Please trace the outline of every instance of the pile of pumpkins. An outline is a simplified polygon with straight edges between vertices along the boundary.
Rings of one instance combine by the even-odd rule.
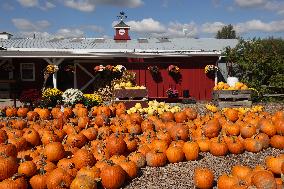
[[[134,107],[132,107],[129,109],[127,111],[128,114],[135,113],[150,115],[150,116],[155,115],[159,115],[164,113],[165,112],[169,112],[176,113],[182,110],[181,109],[179,106],[175,105],[176,106],[171,106],[168,104],[164,102],[159,102],[155,100],[148,102],[148,107],[143,108],[141,104],[142,103],[136,103]]]
[[[230,86],[228,83],[222,82],[218,82],[217,85],[214,86],[213,90],[247,90],[249,89],[247,85],[241,82],[236,82],[234,86]]]
[[[229,153],[239,154],[245,151],[256,153],[269,147],[284,149],[284,114],[281,110],[273,114],[266,112],[248,112],[243,114],[234,109],[228,109],[224,112],[217,112],[204,115],[199,115],[193,108],[186,108],[178,112],[164,112],[159,115],[148,115],[145,119],[138,113],[127,113],[127,109],[123,103],[106,106],[93,107],[90,111],[81,104],[76,104],[74,108],[64,108],[63,112],[59,106],[51,109],[41,108],[30,109],[8,107],[4,110],[5,115],[0,122],[0,188],[11,188],[24,189],[29,187],[35,189],[45,188],[49,189],[60,188],[97,188],[99,184],[106,188],[120,188],[125,182],[137,177],[138,169],[145,166],[159,167],[164,166],[168,163],[175,163],[187,160],[187,161],[198,160],[199,152],[208,152],[216,156],[224,156]]]
[[[280,175],[284,173],[284,154],[282,154],[277,157],[271,156],[266,157],[265,162],[265,166],[261,165],[258,165],[252,168],[251,167],[239,164],[235,165],[231,168],[231,174],[223,173],[217,180],[217,185],[218,189],[246,189],[250,187],[260,189],[283,189],[283,181]],[[214,176],[213,171],[205,167],[199,167],[194,170],[194,183],[197,188],[206,189],[213,188],[214,184]]]
[[[133,85],[130,81],[128,82],[121,82],[117,84],[114,85],[114,89],[146,89],[146,87],[144,86]]]

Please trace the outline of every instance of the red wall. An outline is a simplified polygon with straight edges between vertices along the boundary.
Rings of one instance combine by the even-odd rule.
[[[95,76],[94,67],[101,64],[105,65],[110,64],[115,66],[119,64],[124,65],[127,69],[136,73],[136,81],[138,85],[146,85],[148,92],[150,98],[167,97],[166,92],[167,88],[173,88],[179,90],[179,96],[183,96],[183,90],[189,90],[191,96],[198,100],[207,100],[211,99],[211,95],[214,84],[214,78],[209,78],[204,72],[204,67],[208,64],[215,64],[219,57],[197,57],[179,58],[170,57],[166,58],[160,58],[138,59],[117,58],[101,60],[75,60],[91,72]],[[14,78],[20,78],[20,64],[25,62],[29,63],[34,62],[36,69],[36,81],[21,81],[19,85],[19,91],[26,89],[33,88],[41,89],[43,82],[43,70],[47,64],[43,59],[14,59],[12,61],[16,68],[14,72]],[[180,83],[176,83],[168,73],[167,69],[170,64],[177,65],[180,69],[182,78]],[[77,66],[77,83],[79,89],[83,86],[91,79],[89,75],[86,74]],[[161,74],[161,81],[157,82],[155,81],[147,68],[151,65],[155,65],[159,67]],[[66,76],[63,72],[58,72],[58,88],[63,90],[60,74],[63,74],[65,78]],[[96,81],[83,92],[88,93],[93,93],[93,86],[99,81]],[[74,80],[70,77],[70,86]],[[70,58],[69,63],[74,62]],[[51,77],[49,83],[52,83]]]
[[[211,98],[212,89],[214,86],[214,77],[209,78],[204,72],[204,67],[208,64],[215,64],[219,57],[190,57],[188,58],[164,58],[142,59],[133,59],[119,58],[112,60],[103,60],[100,62],[91,64],[91,61],[87,63],[79,63],[91,72],[95,74],[93,71],[94,66],[102,64],[105,65],[109,64],[116,65],[120,64],[125,66],[128,70],[136,72],[136,81],[138,85],[145,85],[148,90],[149,97],[154,98],[163,97],[167,97],[166,90],[169,88],[177,89],[179,92],[179,96],[183,96],[183,90],[189,90],[191,96],[198,100],[210,100]],[[168,74],[167,67],[172,64],[176,65],[180,68],[181,76],[181,82],[177,83],[176,84],[175,80]],[[161,74],[161,82],[156,82],[151,75],[149,70],[147,68],[151,65],[155,65],[159,67]],[[79,75],[77,81],[79,89],[82,86],[91,78],[79,69],[77,69],[77,75]],[[92,92],[92,87],[90,87],[84,92]]]

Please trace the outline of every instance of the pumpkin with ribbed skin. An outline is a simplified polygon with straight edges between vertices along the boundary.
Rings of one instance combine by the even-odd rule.
[[[13,117],[17,115],[17,109],[12,107],[8,107],[5,112],[5,113],[7,117]]]
[[[58,161],[64,157],[65,155],[65,150],[63,146],[60,142],[53,142],[48,144],[47,144],[44,149],[44,155],[46,156],[48,161],[54,162]]]
[[[135,162],[127,160],[125,161],[123,161],[119,163],[119,164],[124,171],[125,171],[127,175],[127,179],[131,179],[130,180],[135,178],[136,177],[137,177],[138,172],[138,168]]]
[[[126,174],[124,170],[118,165],[107,165],[101,170],[101,174],[100,174],[102,181],[101,181],[104,188],[109,189],[117,189],[121,187],[124,183],[126,178]]]
[[[247,151],[255,153],[260,152],[262,149],[262,143],[259,141],[253,138],[246,138],[244,141],[244,146],[246,150]]]
[[[39,118],[39,114],[37,112],[33,111],[29,111],[27,114],[27,120],[30,121],[34,121],[38,119]]]
[[[145,119],[147,120],[142,121],[141,126],[142,132],[146,131],[147,130],[154,130],[154,125],[152,121]]]
[[[22,130],[27,127],[27,122],[25,120],[17,119],[18,120],[13,120],[11,121],[12,125],[12,128],[20,130]]]
[[[160,116],[161,120],[162,118],[162,121],[166,122],[175,120],[174,119],[174,114],[171,112],[163,112]]]
[[[136,113],[132,113],[131,115],[130,113],[130,119],[131,123],[135,124],[139,124],[140,125],[141,124],[143,120],[140,114]]]
[[[218,179],[217,184],[218,189],[227,189],[231,188],[236,185],[238,185],[239,181],[237,177],[230,175],[225,174],[221,175]]]
[[[265,160],[265,163],[268,170],[269,170],[275,174],[281,174],[281,167],[284,162],[284,157],[279,157],[267,156]]]
[[[233,166],[231,171],[233,176],[234,176],[240,179],[245,179],[252,171],[252,169],[247,166],[240,165],[236,165],[234,166]]]
[[[39,109],[39,111],[37,112],[39,115],[40,119],[44,120],[48,120],[50,118],[51,114],[49,110],[50,109],[45,108],[43,109]]]
[[[11,156],[16,157],[17,155],[17,149],[15,145],[8,143],[6,144],[0,144],[0,154],[2,153],[8,155],[6,156]]]
[[[184,111],[188,119],[189,120],[193,120],[197,118],[197,114],[196,110],[195,110],[191,108],[187,108],[185,109],[184,110]]]
[[[75,152],[73,158],[72,158],[75,165],[77,169],[81,169],[82,167],[89,166],[94,166],[96,162],[96,161],[92,153],[86,149],[84,149],[82,148]]]
[[[0,188],[7,189],[28,189],[28,185],[25,179],[20,175],[14,174],[16,175],[12,175],[14,176],[1,182],[0,183]]]
[[[18,172],[19,174],[23,174],[28,177],[31,177],[35,175],[37,170],[36,164],[32,161],[25,161],[21,163],[20,164],[18,168]]]
[[[95,166],[91,167],[87,166],[85,167],[83,167],[78,171],[76,176],[79,177],[77,176],[81,176],[85,175],[89,177],[94,179],[98,179],[100,176],[100,169]]]
[[[220,137],[216,138],[212,138],[210,142],[210,153],[215,156],[223,156],[227,154],[228,152],[228,148],[226,143],[222,141]]]
[[[213,173],[210,169],[206,168],[196,168],[194,171],[194,183],[197,188],[204,189],[209,189],[213,187],[214,177]]]
[[[178,146],[174,146],[170,147],[166,150],[166,154],[167,158],[170,163],[177,163],[183,161],[185,157],[183,150],[183,148]]]
[[[70,186],[70,189],[95,189],[97,188],[97,184],[95,180],[95,179],[92,178],[85,175],[81,175],[83,176],[77,176],[72,182]]]
[[[88,140],[84,134],[80,132],[81,133],[75,133],[68,135],[66,142],[66,144],[72,147],[76,147],[80,148],[84,146],[87,141]]]
[[[58,169],[59,168],[62,168],[64,170],[69,174],[74,177],[77,175],[78,170],[75,166],[74,161],[73,163],[73,159],[69,158],[64,158],[60,160],[59,160],[57,164]]]
[[[165,165],[166,165],[167,159],[166,155],[164,153],[152,151],[149,151],[146,155],[146,161],[148,166],[153,167],[161,167]]]
[[[275,120],[275,122],[274,122],[277,133],[277,134],[282,135],[284,134],[284,118],[280,119]]]
[[[267,119],[261,119],[258,124],[258,126],[260,129],[260,131],[266,134],[270,137],[274,136],[276,133],[276,128],[274,124],[273,124],[271,120]]]
[[[140,168],[144,167],[146,164],[146,158],[142,153],[136,152],[132,152],[134,153],[129,154],[128,159],[136,163],[137,167]]]
[[[34,129],[30,128],[28,128],[25,132],[23,136],[24,139],[25,137],[25,139],[30,145],[35,146],[39,145],[40,143],[41,142],[39,133]]]
[[[40,169],[39,174],[33,176],[29,181],[29,182],[33,189],[46,189],[47,187],[47,183],[46,185],[47,180],[45,179],[47,179],[47,175],[43,169]]]
[[[233,122],[235,122],[239,119],[239,115],[237,110],[230,108],[226,111],[225,112],[225,117],[229,120]]]
[[[280,135],[273,135],[275,136],[271,137],[270,141],[270,145],[274,148],[280,149],[284,149],[284,136]]]
[[[8,140],[8,136],[6,132],[7,131],[2,130],[0,130],[0,144],[3,143],[4,143]]]
[[[100,127],[107,125],[109,122],[109,120],[107,116],[105,115],[98,115],[96,116],[94,121],[97,126]]]
[[[90,121],[89,117],[79,117],[78,120],[78,127],[82,129],[86,128],[90,123]]]
[[[206,152],[210,151],[210,140],[206,137],[202,137],[204,138],[201,138],[195,141],[198,143],[199,148],[201,152]]]
[[[178,123],[181,123],[186,121],[187,120],[187,116],[185,112],[183,111],[179,112],[178,112],[174,114],[175,121]]]
[[[165,152],[168,148],[169,145],[168,145],[166,141],[157,139],[153,140],[149,146],[151,149],[151,150],[161,152]]]
[[[4,154],[0,154],[0,181],[4,180],[10,177],[16,173],[17,173],[18,169],[18,164],[16,158],[11,156],[8,156]]]
[[[94,140],[96,139],[98,134],[98,130],[96,128],[92,127],[85,129],[80,132],[90,141]]]
[[[241,125],[240,128],[240,133],[243,138],[249,138],[256,134],[256,127],[252,125],[246,124],[245,125]]]
[[[70,188],[71,182],[72,184],[73,177],[64,170],[62,168],[58,168],[56,169],[55,169],[49,173],[46,179],[47,188],[50,189],[57,189]]]
[[[235,154],[239,154],[243,153],[245,149],[244,146],[243,142],[238,137],[234,136],[230,137],[229,136],[226,140],[226,143],[228,147],[230,153]]]
[[[197,142],[189,141],[187,142],[185,142],[183,146],[183,151],[185,155],[186,160],[190,161],[188,160],[194,161],[192,160],[197,160],[199,155],[199,146]]]
[[[189,136],[189,131],[188,127],[184,124],[177,124],[169,131],[173,140],[180,140],[187,141]]]
[[[28,112],[29,112],[29,109],[28,108],[20,107],[17,111],[18,118],[19,117],[25,118],[26,117]]]
[[[213,138],[218,136],[221,129],[221,128],[218,121],[215,119],[213,119],[209,121],[203,126],[203,131],[205,136],[209,138]]]
[[[259,141],[261,142],[263,149],[264,149],[268,148],[270,143],[270,139],[268,135],[264,133],[261,133],[257,134],[254,138]]]
[[[252,177],[252,181],[253,185],[257,187],[258,188],[276,189],[276,182],[274,176],[268,171],[264,170],[262,171],[257,171]]]
[[[137,150],[138,144],[136,139],[133,135],[129,134],[126,134],[125,138],[124,136],[124,140],[127,146],[127,150],[128,152],[132,152]]]
[[[110,137],[107,138],[106,143],[106,149],[109,151],[110,155],[120,155],[124,154],[125,150],[126,152],[127,146],[124,140],[123,141],[123,137],[117,134],[113,133]]]

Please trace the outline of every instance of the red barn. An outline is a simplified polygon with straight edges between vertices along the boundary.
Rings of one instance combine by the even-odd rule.
[[[238,41],[229,39],[216,39],[212,38],[194,39],[186,37],[182,38],[148,38],[130,39],[129,33],[130,27],[122,21],[115,26],[115,34],[114,39],[98,38],[55,38],[51,39],[37,38],[10,38],[11,34],[6,38],[0,39],[0,98],[6,96],[5,91],[9,87],[9,83],[16,82],[18,94],[25,89],[34,88],[41,88],[44,80],[43,73],[44,68],[49,64],[59,65],[59,67],[69,64],[74,65],[75,69],[74,73],[61,70],[58,71],[49,82],[59,89],[64,90],[71,87],[80,89],[86,93],[91,93],[96,82],[94,68],[97,65],[124,65],[127,69],[136,72],[136,80],[138,85],[144,85],[148,88],[149,98],[162,98],[166,97],[166,89],[173,88],[178,90],[181,97],[184,91],[188,89],[191,96],[198,100],[206,100],[211,99],[211,94],[215,78],[204,73],[204,69],[206,65],[216,65],[221,55],[222,50],[227,46],[234,47]],[[180,69],[180,77],[178,81],[169,74],[167,69],[169,65],[177,65]],[[160,71],[160,75],[158,79],[152,76],[147,66],[159,66]]]

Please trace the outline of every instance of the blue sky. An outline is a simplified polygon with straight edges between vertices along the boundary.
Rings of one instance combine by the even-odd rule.
[[[0,9],[0,31],[6,31],[11,33],[17,37],[31,37],[34,33],[38,36],[45,37],[113,37],[114,31],[112,27],[118,19],[116,17],[121,10],[125,11],[128,17],[125,21],[131,28],[131,37],[183,37],[186,30],[186,35],[190,37],[214,37],[218,30],[227,24],[233,24],[239,36],[246,38],[271,36],[280,37],[284,37],[284,0],[1,0]]]

